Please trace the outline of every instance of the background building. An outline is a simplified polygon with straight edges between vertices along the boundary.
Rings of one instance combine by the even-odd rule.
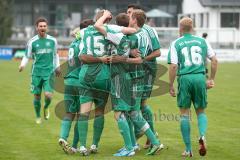
[[[234,48],[240,47],[240,0],[183,0],[182,5],[182,11],[183,13],[178,15],[178,19],[184,16],[190,16],[194,21],[195,27],[204,32],[208,32],[209,35],[208,38],[217,48],[233,47]]]
[[[49,21],[49,25],[51,34],[61,37],[69,37],[69,30],[79,25],[80,21],[85,18],[93,18],[98,9],[107,9],[111,11],[115,14],[121,12],[125,12],[128,4],[136,3],[144,7],[146,12],[152,9],[158,9],[172,16],[171,17],[153,18],[151,22],[153,21],[156,26],[160,26],[171,27],[177,26],[177,16],[181,11],[181,4],[182,0],[124,0],[119,1],[119,0],[81,0],[18,0],[14,0],[14,11],[13,15],[14,19],[14,28],[15,34],[12,35],[18,38],[31,36],[34,30],[33,25],[37,17],[42,16],[46,17]]]

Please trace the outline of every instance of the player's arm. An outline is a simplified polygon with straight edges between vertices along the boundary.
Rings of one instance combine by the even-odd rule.
[[[79,57],[82,62],[86,64],[97,63],[109,63],[110,59],[110,57],[95,57],[91,55],[89,55],[82,53],[84,54],[79,55],[81,56]]]
[[[145,57],[145,60],[149,61],[153,60],[153,59],[161,56],[160,48],[160,44],[157,32],[156,31],[154,28],[151,28],[153,32],[151,32],[149,36],[150,38],[150,43],[152,44],[153,52],[149,54],[149,55]]]
[[[122,27],[122,28],[121,32],[126,35],[131,34],[133,34],[138,31],[134,28],[130,27]]]
[[[175,97],[176,96],[174,87],[174,83],[176,76],[177,69],[177,65],[175,64],[170,64],[169,69],[169,76],[170,90],[169,91],[171,96]]]
[[[217,71],[218,61],[216,57],[217,56],[214,56],[210,58],[211,62],[211,69],[210,80],[214,80],[215,78],[216,73]]]
[[[174,97],[176,96],[174,87],[174,83],[176,76],[176,74],[178,66],[177,63],[178,65],[178,60],[177,53],[174,43],[172,43],[169,50],[168,57],[168,64],[170,64],[169,69],[169,87],[170,87],[169,91],[170,95]]]
[[[127,58],[126,61],[127,63],[136,64],[141,64],[143,61],[141,57],[136,57],[132,58]]]
[[[55,39],[54,54],[54,67],[56,76],[59,77],[61,74],[60,65],[60,61],[58,51],[58,47],[57,40]]]
[[[132,58],[124,56],[115,55],[111,57],[109,61],[109,62],[114,63],[124,63],[137,64],[141,64],[143,61],[141,57],[130,57]]]
[[[31,57],[32,53],[32,44],[31,40],[27,43],[26,52],[22,59],[21,63],[19,67],[19,72],[22,72],[25,67],[26,66],[28,62],[30,57]]]
[[[154,59],[155,58],[162,56],[161,55],[160,49],[158,49],[154,51],[143,59],[147,60],[145,61],[150,61]]]
[[[29,60],[29,57],[28,59],[25,55],[22,59],[21,63],[19,67],[19,72],[22,72],[25,67],[27,64]]]
[[[209,89],[213,87],[214,87],[214,82],[215,76],[217,71],[218,61],[216,57],[216,55],[212,48],[210,44],[206,41],[207,47],[208,48],[207,53],[208,58],[211,60],[211,70],[210,77],[207,81],[207,88]]]
[[[95,24],[94,27],[101,33],[106,37],[107,36],[107,32],[104,26],[104,23],[107,19],[112,17],[111,14],[111,12],[107,10],[104,10],[103,16],[98,19]]]

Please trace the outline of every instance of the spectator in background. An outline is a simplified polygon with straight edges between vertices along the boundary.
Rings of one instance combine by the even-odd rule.
[[[155,22],[153,18],[148,18],[147,25],[149,25],[151,27],[156,27],[156,26]]]
[[[202,38],[206,39],[208,35],[208,34],[204,32],[202,35]]]
[[[65,34],[66,32],[65,36],[68,37],[70,36],[70,30],[73,28],[72,23],[72,18],[71,20],[70,16],[68,16],[65,21],[64,24],[66,30]]]

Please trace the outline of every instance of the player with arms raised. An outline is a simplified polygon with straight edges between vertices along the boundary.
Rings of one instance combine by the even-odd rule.
[[[141,102],[141,110],[144,118],[148,123],[153,132],[157,135],[157,133],[154,128],[153,121],[153,114],[149,105],[147,105],[147,99],[150,98],[155,78],[156,78],[157,66],[156,58],[160,56],[160,43],[158,37],[158,35],[155,29],[145,24],[144,24],[142,28],[142,29],[146,34],[149,40],[149,45],[147,53],[148,54],[144,57],[143,62],[145,71],[144,84],[145,84]],[[139,5],[135,4],[130,4],[129,6],[128,4],[127,14],[130,16],[134,10],[142,8]],[[140,138],[142,135],[140,131],[136,129],[135,130],[136,138]],[[148,139],[144,147],[146,149],[150,147],[151,145],[149,139]]]

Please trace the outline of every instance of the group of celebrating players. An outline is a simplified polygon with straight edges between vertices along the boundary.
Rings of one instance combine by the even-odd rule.
[[[49,106],[52,96],[52,87],[49,82],[53,70],[57,76],[64,76],[64,89],[65,114],[62,120],[59,143],[65,153],[71,154],[79,152],[84,156],[98,152],[99,143],[104,127],[104,115],[108,98],[111,98],[111,105],[118,128],[123,138],[124,146],[113,155],[118,157],[127,156],[133,156],[140,147],[137,141],[144,133],[147,137],[147,141],[144,148],[149,150],[146,155],[154,155],[165,147],[160,141],[153,125],[153,114],[147,101],[151,94],[157,70],[157,65],[156,58],[160,56],[160,45],[157,33],[155,29],[145,24],[147,18],[144,11],[137,5],[129,5],[126,13],[119,13],[115,18],[116,25],[109,24],[112,18],[111,12],[107,10],[101,10],[96,14],[95,21],[88,19],[83,20],[80,24],[80,30],[74,31],[74,39],[69,48],[67,65],[68,67],[66,74],[61,73],[59,59],[57,52],[57,43],[56,39],[46,34],[47,28],[47,20],[43,18],[39,18],[36,23],[36,28],[39,33],[28,42],[26,54],[19,67],[19,71],[23,70],[27,63],[29,58],[33,58],[31,89],[34,96],[34,106],[37,118],[35,123],[39,124],[42,122],[40,114],[41,102],[41,92],[43,87],[45,95],[44,116],[46,120],[50,118]],[[168,55],[170,87],[170,94],[175,97],[175,91],[173,85],[176,75],[178,75],[178,90],[177,99],[181,114],[181,131],[186,148],[181,156],[188,157],[192,157],[192,152],[190,136],[189,110],[192,102],[193,102],[198,118],[200,155],[204,156],[206,153],[206,141],[205,137],[207,126],[207,118],[204,110],[207,104],[206,97],[206,89],[214,87],[214,82],[217,66],[217,60],[215,54],[208,42],[201,38],[192,35],[193,26],[191,18],[184,17],[180,22],[180,37],[171,44]],[[89,150],[86,145],[88,129],[88,122],[91,117],[91,113],[94,113],[93,134],[93,140]],[[205,61],[207,57],[211,60],[211,75],[206,84],[205,67]],[[72,145],[69,144],[68,139],[72,123],[76,117],[77,119],[74,129],[73,141]]]

